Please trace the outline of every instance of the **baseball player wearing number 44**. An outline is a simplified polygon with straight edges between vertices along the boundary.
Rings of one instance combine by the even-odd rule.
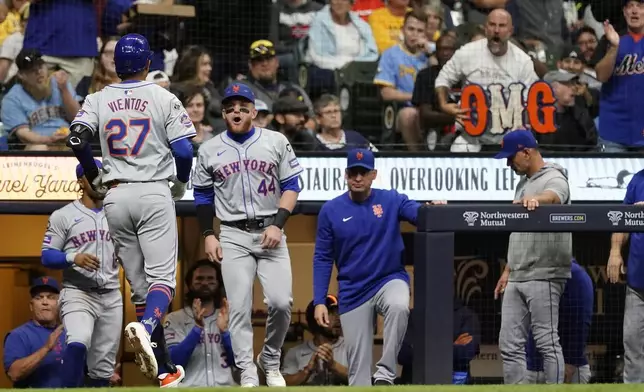
[[[68,388],[83,386],[86,363],[88,369],[90,386],[109,386],[110,378],[114,372],[117,352],[119,347],[123,317],[123,308],[119,277],[119,268],[107,222],[102,206],[103,196],[92,189],[84,175],[82,167],[78,164],[76,172],[82,194],[81,198],[56,211],[50,216],[42,247],[42,263],[45,267],[63,270],[63,287],[59,299],[60,312],[66,332],[67,347],[63,354],[62,377],[62,386]],[[96,165],[100,168],[102,163],[95,161]]]
[[[132,301],[135,305],[138,322],[129,323],[125,329],[125,339],[134,350],[136,363],[147,378],[154,379],[158,376],[162,387],[176,386],[185,375],[182,367],[173,364],[167,351],[161,322],[174,295],[175,290],[178,243],[175,206],[173,200],[182,199],[190,175],[193,155],[190,139],[197,133],[182,103],[172,94],[155,83],[146,81],[152,55],[147,40],[139,34],[127,34],[116,43],[114,58],[116,71],[122,82],[107,86],[102,90],[86,97],[82,108],[71,125],[71,132],[67,142],[82,166],[86,177],[94,189],[105,195],[104,209],[116,248],[118,258],[122,261],[125,274],[132,288]],[[104,167],[100,172],[92,157],[90,140],[97,132],[100,139]],[[164,366],[160,375],[157,356]]]
[[[365,148],[348,151],[347,166],[345,173],[349,191],[325,203],[319,213],[313,264],[313,284],[316,322],[323,328],[329,327],[329,316],[326,299],[334,262],[337,268],[339,289],[338,296],[340,318],[348,356],[349,386],[367,386],[372,384],[373,317],[375,312],[384,316],[384,341],[381,359],[376,363],[375,385],[394,385],[397,369],[397,358],[408,325],[410,296],[409,277],[400,258],[404,247],[400,229],[400,220],[416,224],[420,204],[393,190],[371,189],[377,174],[373,152]],[[441,201],[432,204],[445,204]]]
[[[230,311],[230,329],[236,365],[241,370],[241,383],[243,387],[259,386],[257,368],[253,360],[253,344],[251,320],[253,283],[257,274],[262,285],[268,310],[265,344],[256,362],[264,373],[268,387],[285,387],[285,381],[279,370],[281,350],[291,319],[292,295],[292,280],[290,258],[282,229],[296,204],[300,189],[299,178],[302,169],[286,137],[280,133],[253,126],[252,121],[258,115],[254,105],[255,97],[251,89],[242,84],[234,83],[226,88],[222,104],[222,113],[227,125],[227,131],[201,145],[193,177],[194,195],[199,223],[205,240],[205,251],[211,261],[221,261],[223,278],[227,292]],[[213,203],[215,199],[214,208],[221,223],[220,241],[215,237],[213,229]]]
[[[572,233],[511,233],[508,246],[507,265],[495,289],[495,299],[503,292],[499,344],[500,351],[503,362],[504,382],[508,384],[518,384],[527,382],[527,368],[525,350],[526,342],[531,330],[538,351],[542,356],[546,383],[564,383],[565,362],[558,334],[560,300],[567,280],[571,277]],[[516,130],[506,134],[502,141],[502,149],[494,158],[506,160],[508,166],[516,173],[522,176],[517,186],[514,203],[520,204],[529,211],[533,211],[543,204],[570,204],[570,191],[567,177],[563,168],[555,164],[545,162],[538,150],[538,144],[530,130]]]

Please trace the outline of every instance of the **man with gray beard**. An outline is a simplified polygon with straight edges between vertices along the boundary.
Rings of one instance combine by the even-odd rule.
[[[558,333],[559,303],[567,280],[571,277],[572,233],[512,233],[510,237],[506,267],[495,289],[495,300],[503,292],[499,343],[505,384],[517,384],[526,383],[527,368],[525,354],[525,343],[531,330],[537,349],[542,356],[546,383],[563,383],[565,374],[564,359]],[[570,190],[565,170],[556,164],[545,163],[538,149],[538,144],[530,130],[516,130],[505,135],[502,142],[502,150],[494,158],[507,160],[507,165],[522,177],[516,188],[514,204],[520,204],[530,212],[544,204],[570,204]]]

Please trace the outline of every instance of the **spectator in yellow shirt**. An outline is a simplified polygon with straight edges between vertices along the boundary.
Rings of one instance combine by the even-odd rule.
[[[5,39],[10,35],[17,31],[21,30],[20,15],[20,9],[29,2],[26,0],[5,0],[6,5],[8,9],[8,12],[4,21],[0,25],[0,45],[2,45]]]
[[[385,6],[375,10],[369,15],[368,22],[371,27],[378,49],[381,54],[386,50],[395,45],[402,42],[402,36],[401,29],[404,23],[405,14],[412,9],[409,6],[410,0],[388,0]]]

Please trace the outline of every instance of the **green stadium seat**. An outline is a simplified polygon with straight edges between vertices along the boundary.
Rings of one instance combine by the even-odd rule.
[[[395,118],[397,111],[397,103],[383,101],[380,95],[379,87],[372,83],[377,71],[378,62],[353,62],[336,71],[335,76],[337,95],[340,99],[343,118],[344,128],[359,131],[371,142],[376,145],[390,142],[394,135]]]

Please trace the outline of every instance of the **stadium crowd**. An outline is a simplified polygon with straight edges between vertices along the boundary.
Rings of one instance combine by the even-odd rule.
[[[640,100],[642,91],[629,86],[626,76],[641,73],[641,59],[626,55],[616,68],[610,48],[617,45],[620,36],[641,34],[644,23],[642,6],[640,1],[613,2],[553,0],[535,3],[531,1],[377,0],[283,0],[274,2],[269,36],[248,43],[248,71],[212,80],[216,61],[204,46],[190,45],[189,38],[182,46],[156,50],[149,79],[172,90],[186,106],[199,134],[193,141],[197,145],[223,131],[220,103],[223,87],[234,78],[250,85],[258,98],[258,124],[285,133],[299,151],[338,151],[351,146],[369,146],[373,149],[391,149],[395,144],[411,151],[477,152],[497,149],[502,132],[525,126],[530,87],[541,79],[552,85],[555,100],[554,132],[539,132],[541,145],[551,150],[616,152],[638,150],[643,143],[637,123],[643,121],[636,109],[616,111],[612,108],[634,108],[628,103]],[[59,2],[4,0],[0,14],[0,77],[4,82],[1,117],[0,149],[61,150],[68,126],[84,97],[118,80],[113,66],[113,49],[118,35],[135,29],[144,34],[155,29],[131,19],[132,0],[111,0],[92,3],[73,0]],[[378,90],[363,90],[363,94],[379,94],[377,106],[395,105],[395,132],[388,137],[367,135],[358,120],[346,121],[348,99],[338,85],[338,73],[371,65],[370,84]],[[502,83],[503,108],[493,98],[490,124],[481,137],[472,137],[472,124],[476,125],[477,112],[470,116],[457,106],[463,86],[478,84],[492,97],[491,84]],[[495,62],[513,63],[510,74],[495,71]],[[510,85],[523,84],[516,96]],[[505,8],[505,13],[490,14],[496,8]],[[381,124],[394,121],[383,117]]]

